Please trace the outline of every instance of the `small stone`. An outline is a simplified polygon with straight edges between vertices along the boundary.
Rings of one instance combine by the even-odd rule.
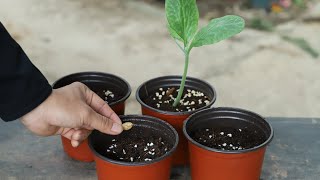
[[[192,94],[188,93],[188,97],[191,97],[191,95]]]
[[[112,142],[115,142],[116,140],[117,139],[112,139]]]
[[[196,103],[193,101],[191,101],[190,105],[194,105]]]
[[[163,91],[163,88],[159,88],[159,91]]]
[[[232,137],[232,134],[227,134],[228,137]]]
[[[164,90],[162,93],[162,96],[166,95],[165,94]]]
[[[233,147],[233,145],[231,144],[228,146]]]
[[[160,108],[160,104],[158,103],[156,104],[157,108]]]
[[[210,129],[206,129],[207,133],[209,130]]]
[[[156,98],[153,98],[153,100],[156,100]]]
[[[151,142],[150,145],[151,146],[155,145]]]
[[[134,148],[137,148],[137,145],[135,143]]]
[[[145,146],[144,151],[147,151],[149,149],[146,147]]]
[[[239,129],[240,133],[242,130],[243,129]]]
[[[108,95],[112,98],[114,98],[114,94],[112,94]]]
[[[126,154],[126,152],[123,148],[123,154]]]
[[[224,143],[223,142],[222,146],[226,146],[228,144]]]
[[[134,158],[133,160],[133,157],[130,157],[130,161],[133,162]]]
[[[220,132],[220,135],[224,135],[224,132]]]
[[[153,159],[145,158],[144,161],[151,161]]]
[[[122,124],[123,129],[125,130],[129,130],[133,127],[133,123],[129,122],[126,122]]]
[[[110,152],[109,148],[108,150],[107,148],[107,152]]]
[[[159,95],[158,91],[157,93],[156,91],[156,97],[160,96]]]
[[[162,99],[162,95],[159,95],[159,99]]]
[[[213,136],[211,135],[209,135],[210,140]]]

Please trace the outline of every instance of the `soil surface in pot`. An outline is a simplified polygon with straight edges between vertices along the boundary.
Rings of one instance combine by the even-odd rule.
[[[141,137],[133,137],[135,136],[127,137],[129,136],[123,137],[119,137],[115,136],[112,140],[112,143],[108,145],[102,155],[111,159],[119,161],[130,162],[142,162],[151,161],[167,153],[172,147],[162,138],[157,136]]]
[[[266,137],[264,133],[253,125],[250,125],[245,127],[236,129],[231,127],[225,127],[205,128],[199,129],[191,133],[191,138],[203,145],[208,147],[217,149],[222,150],[234,151],[247,149],[255,147],[261,144],[266,141]]]
[[[101,87],[93,87],[91,88],[91,87],[89,88],[93,91],[101,98],[107,103],[109,104],[116,101],[120,100],[123,96],[121,94],[117,93],[117,91]]]
[[[203,107],[209,104],[210,100],[207,96],[207,95],[200,91],[195,90],[190,88],[184,88],[183,96],[182,97],[179,104],[178,103],[177,107],[173,107],[173,105],[175,98],[178,95],[179,87],[172,87],[170,88],[160,88],[156,91],[150,93],[152,94],[145,99],[144,98],[144,102],[150,106],[154,108],[159,109],[164,111],[177,112],[193,111],[195,110]]]

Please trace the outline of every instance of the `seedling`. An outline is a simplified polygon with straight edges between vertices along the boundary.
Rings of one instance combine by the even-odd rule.
[[[175,41],[178,46],[184,54],[185,59],[184,70],[178,94],[174,102],[173,106],[176,107],[180,101],[184,88],[188,69],[189,59],[190,52],[193,47],[200,47],[200,46],[213,44],[233,36],[239,33],[244,29],[245,23],[241,17],[233,15],[228,15],[220,18],[212,19],[207,26],[203,27],[199,30],[198,29],[199,14],[198,9],[196,4],[196,0],[166,0],[165,7],[169,33]]]

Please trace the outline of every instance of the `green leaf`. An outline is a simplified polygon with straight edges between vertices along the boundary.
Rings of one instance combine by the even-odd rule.
[[[172,37],[176,39],[182,40],[186,46],[189,42],[194,36],[198,29],[199,12],[195,0],[166,0],[165,7],[166,11],[166,15],[168,23],[169,30]]]
[[[176,31],[171,28],[169,24],[168,26],[168,30],[170,34],[174,39],[178,39],[179,41],[183,42],[183,40],[176,32]]]
[[[228,15],[223,17],[214,19],[210,21],[208,25],[199,30],[199,31],[195,36],[189,49],[193,47],[199,47],[205,45],[213,44],[225,39],[229,38],[241,32],[244,28],[245,24],[244,19],[238,16],[232,15]]]

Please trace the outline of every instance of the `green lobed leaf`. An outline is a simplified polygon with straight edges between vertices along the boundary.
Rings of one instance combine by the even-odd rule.
[[[199,30],[197,34],[195,36],[189,49],[193,47],[199,47],[205,45],[213,44],[225,39],[229,38],[241,32],[244,28],[245,24],[244,19],[238,16],[232,15],[228,15],[223,17],[214,19],[210,21],[208,25]]]
[[[178,39],[184,42],[186,46],[192,38],[193,38],[196,33],[198,29],[199,12],[196,4],[196,0],[166,0],[165,7],[166,11],[166,15],[168,23],[168,28],[170,33],[173,38]]]

